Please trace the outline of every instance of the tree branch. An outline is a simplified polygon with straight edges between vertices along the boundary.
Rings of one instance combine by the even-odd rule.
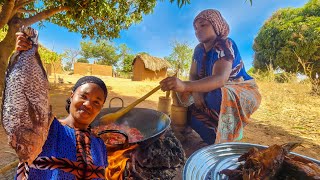
[[[11,16],[10,16],[13,9],[14,9],[15,1],[16,0],[8,0],[3,4],[2,9],[0,13],[0,29],[4,27],[5,24],[7,24]]]
[[[55,14],[56,14],[63,11],[68,11],[70,8],[67,6],[61,6],[63,7],[58,7],[46,10],[39,13],[29,18],[27,18],[23,20],[22,21],[22,25],[29,26],[39,21],[43,20],[52,16]]]
[[[34,10],[27,10],[23,8],[19,9],[16,11],[19,13],[35,13],[38,11]]]
[[[34,0],[25,0],[27,1],[18,2],[20,3],[15,6],[14,11],[16,11],[21,8],[30,3],[36,1]]]
[[[34,0],[19,0],[21,1],[16,1],[16,4],[14,8],[11,13],[10,19],[12,19],[13,16],[17,14],[17,12],[19,12],[18,10],[22,8],[26,5],[30,3],[36,1]],[[23,13],[22,11],[21,13]]]

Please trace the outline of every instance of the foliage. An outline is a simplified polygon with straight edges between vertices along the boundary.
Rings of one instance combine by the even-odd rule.
[[[319,79],[316,77],[320,70],[320,0],[311,0],[301,8],[293,9],[292,8],[282,9],[273,14],[273,16],[264,24],[255,40],[253,48],[255,52],[254,67],[263,71],[267,71],[267,65],[271,64],[273,67],[277,67],[289,72],[302,73],[306,75],[310,78],[313,85],[312,90],[317,94],[319,94],[320,84]]]
[[[132,72],[132,64],[135,57],[135,56],[136,55],[130,54],[126,56],[125,57],[123,60],[122,71],[125,72]]]
[[[89,63],[89,60],[85,58],[82,57],[82,58],[77,59],[77,62],[82,63]]]
[[[83,41],[79,44],[81,44],[81,49],[78,54],[82,57],[76,61],[79,62],[79,60],[83,62],[89,63],[89,60],[93,60],[96,64],[107,65],[114,66],[118,71],[127,72],[131,72],[132,70],[132,63],[134,59],[135,55],[131,53],[131,49],[128,48],[125,44],[121,44],[118,46],[114,45],[111,41],[101,40],[96,43],[95,43],[91,41]]]
[[[127,72],[119,71],[116,76],[122,78],[128,79],[132,79],[133,73],[131,72]]]
[[[253,67],[252,67],[246,72],[251,76],[255,75],[253,74],[256,73],[257,70]]]
[[[118,60],[117,47],[110,42],[111,41],[102,40],[95,43],[91,41],[82,41],[80,44],[81,47],[80,54],[82,57],[88,60],[93,60],[96,64],[105,65],[110,65],[116,66],[116,64]]]
[[[64,66],[65,67],[63,67],[65,71],[72,71],[72,68],[73,64],[71,62],[67,61]]]
[[[55,82],[56,84],[56,69],[57,64],[61,64],[56,62],[61,62],[62,57],[63,56],[46,48],[40,45],[38,49],[38,51],[40,55],[42,62],[47,63],[45,64],[50,64],[52,68],[53,66],[53,71],[55,79],[54,83]]]
[[[282,72],[283,73],[279,73],[275,74],[275,82],[280,83],[291,83],[298,82],[297,79],[297,74],[292,73]]]
[[[76,32],[81,33],[82,37],[88,37],[98,39],[110,39],[119,37],[120,31],[124,29],[128,29],[132,24],[140,22],[143,16],[152,13],[157,1],[153,0],[146,1],[144,0],[114,0],[110,1],[100,0],[67,0],[21,0],[17,1],[11,0],[0,0],[0,29],[2,29],[6,26],[8,26],[8,30],[4,39],[0,41],[0,91],[2,90],[5,71],[8,61],[10,55],[14,49],[15,41],[15,34],[22,25],[29,26],[38,23],[40,27],[44,27],[44,22],[50,22],[59,26],[67,28],[71,32]],[[186,4],[186,0],[179,0],[178,5],[180,7]]]
[[[38,51],[40,55],[42,61],[47,64],[53,64],[57,62],[61,61],[61,55],[59,55],[59,54],[48,49],[42,46],[39,46]]]
[[[256,79],[256,80],[266,82],[275,82],[275,70],[274,70],[272,65],[270,63],[269,65],[265,71],[261,71],[260,69],[254,69],[252,73],[253,74],[249,74]],[[249,70],[248,72],[250,72]]]
[[[269,64],[272,64],[273,67],[278,67],[288,72],[296,72],[305,73],[303,67],[299,61],[299,57],[302,62],[313,66],[311,78],[315,78],[316,72],[320,72],[320,28],[320,0],[310,0],[306,5],[301,8],[293,9],[292,8],[282,9],[273,14],[273,15],[264,25],[260,30],[255,40],[253,48],[255,52],[254,63],[254,67],[263,71],[266,71]]]
[[[193,50],[187,42],[179,42],[175,41],[173,44],[173,46],[172,53],[167,57],[164,58],[169,62],[170,62],[171,66],[173,69],[173,71],[177,71],[178,72],[178,76],[181,77],[181,75],[186,75],[188,71],[190,68],[192,58]]]
[[[121,61],[119,66],[121,67],[121,71],[126,73],[131,72],[132,72],[132,64],[135,57],[135,55],[131,53],[131,50],[124,44],[120,44],[119,49],[120,49],[120,53],[119,55],[120,61]]]
[[[180,6],[180,9],[183,5],[190,4],[190,0],[184,0],[186,1],[182,0],[177,0],[177,4],[179,8]],[[170,0],[171,3],[175,1],[174,0]],[[253,0],[249,0],[251,1]]]
[[[97,0],[89,0],[77,1],[79,0],[57,1],[54,0],[38,1],[33,0],[29,1],[21,1],[13,4],[10,2],[1,0],[0,3],[3,4],[1,11],[6,18],[1,20],[0,27],[1,28],[11,20],[8,16],[15,17],[14,15],[19,15],[22,13],[21,19],[23,25],[30,25],[40,21],[41,26],[44,20],[45,20],[66,28],[73,32],[80,32],[84,37],[97,38],[114,38],[119,37],[120,30],[129,28],[134,23],[142,20],[142,14],[151,14],[157,2],[156,0],[145,1],[141,0],[134,0],[130,1],[122,0],[113,1]],[[190,2],[185,0],[178,0],[178,6],[181,7]],[[170,0],[170,2],[174,2],[174,0]]]
[[[7,30],[5,29],[7,28],[4,28],[0,29],[0,41],[2,41],[6,35]]]
[[[80,52],[79,50],[70,49],[66,49],[62,54],[63,59],[65,62],[66,63],[64,67],[65,69],[65,70],[69,71],[72,70],[74,64],[77,60],[77,56],[81,53]]]

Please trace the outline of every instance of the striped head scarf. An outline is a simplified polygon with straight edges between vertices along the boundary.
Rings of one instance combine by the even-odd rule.
[[[217,36],[222,38],[223,39],[227,38],[227,37],[229,34],[229,26],[225,19],[224,19],[219,11],[212,9],[206,9],[208,10],[204,10],[198,14],[195,18],[193,22],[194,27],[195,26],[195,22],[200,18],[207,20],[211,23]]]

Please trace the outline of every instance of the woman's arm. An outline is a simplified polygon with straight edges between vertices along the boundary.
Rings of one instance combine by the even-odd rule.
[[[197,108],[204,108],[206,106],[205,103],[203,93],[199,92],[192,92],[193,100],[194,98],[194,103]],[[194,61],[193,60],[191,66],[190,70],[189,79],[190,81],[197,80],[198,80],[197,69],[197,63]]]
[[[195,61],[193,59],[191,66],[189,74],[189,79],[190,81],[197,80],[198,79],[197,72],[197,65]]]
[[[185,84],[185,90],[183,91],[194,92],[208,92],[218,88],[223,87],[228,80],[232,69],[232,61],[224,60],[226,59],[222,58],[216,62],[213,67],[212,71],[213,75],[199,80],[188,81],[184,82]]]
[[[183,92],[208,92],[221,87],[225,85],[225,84],[228,80],[232,69],[232,62],[234,61],[227,60],[223,58],[221,58],[214,64],[212,72],[213,72],[212,76],[207,77],[199,80],[181,81],[181,80],[175,77],[169,77],[165,79],[160,82],[161,88],[163,91],[174,90],[172,91]],[[194,71],[190,70],[190,79],[195,77]],[[195,67],[191,67],[192,70],[193,69]]]

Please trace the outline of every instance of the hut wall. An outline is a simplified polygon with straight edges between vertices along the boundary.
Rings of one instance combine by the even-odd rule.
[[[91,71],[92,69],[90,64],[86,63],[75,63],[74,66],[74,74],[85,75],[91,75]]]
[[[144,76],[143,74],[142,80],[157,80],[165,78],[167,74],[166,71],[166,69],[162,69],[159,71],[152,71],[148,69],[145,69],[144,72]]]
[[[112,66],[100,65],[96,64],[80,63],[75,63],[74,66],[74,74],[85,75],[93,75],[108,76],[112,76]]]
[[[141,81],[143,80],[144,70],[145,72],[145,67],[143,62],[139,57],[137,60],[136,58],[133,68],[133,76],[132,80],[135,81]]]
[[[92,75],[110,76],[112,76],[112,66],[100,65],[96,64],[92,64]]]
[[[143,61],[139,58],[135,61],[133,68],[133,76],[132,80],[134,81],[153,80],[157,80],[165,78],[167,75],[167,69],[163,69],[159,71],[152,71],[148,69],[146,69]]]

